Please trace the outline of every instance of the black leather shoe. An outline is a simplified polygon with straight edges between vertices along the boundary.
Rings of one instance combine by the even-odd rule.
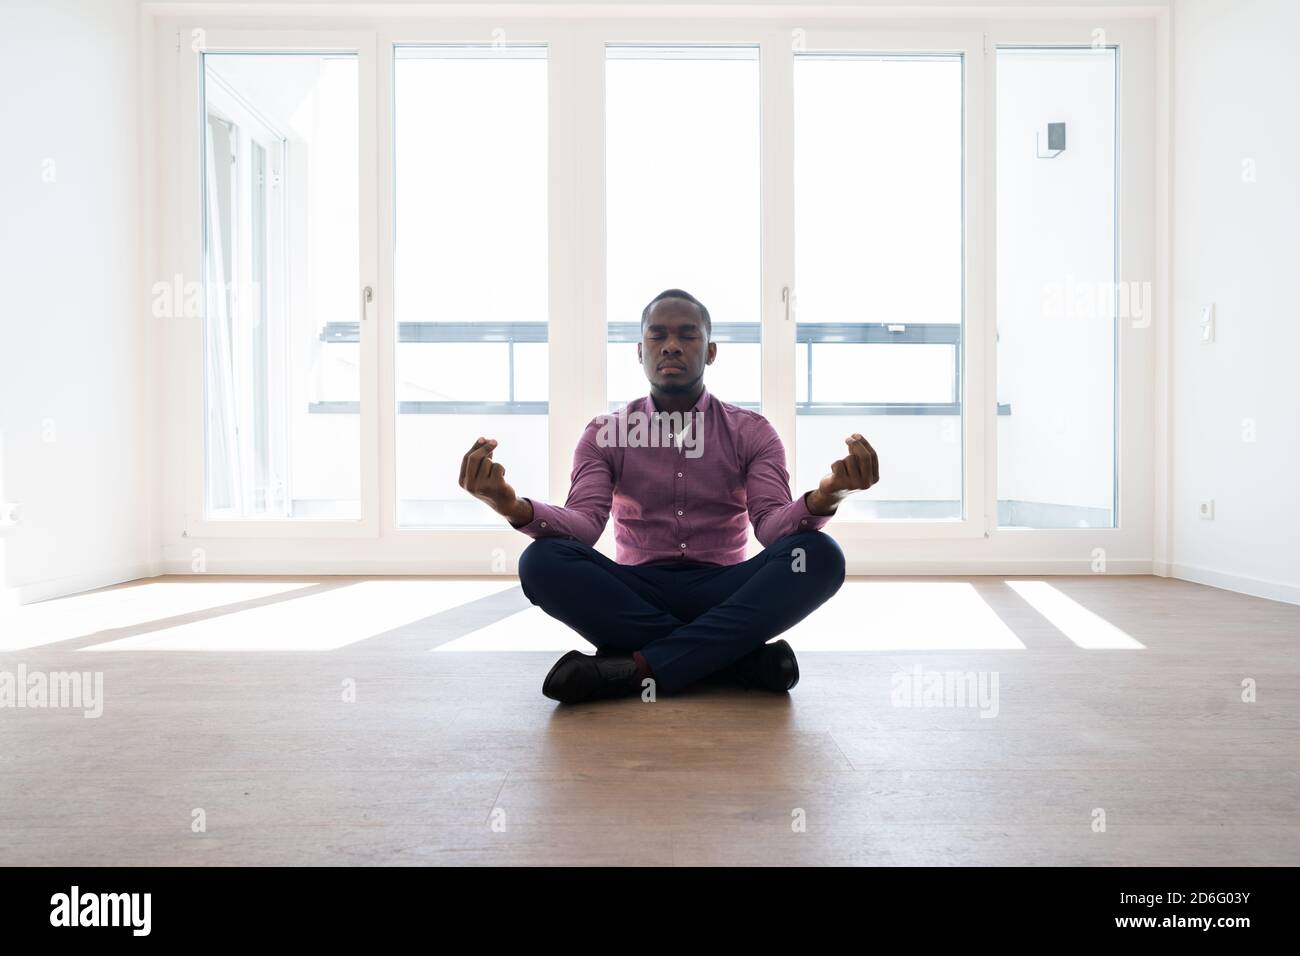
[[[575,650],[567,653],[556,662],[544,680],[542,691],[546,697],[564,703],[575,703],[635,695],[641,691],[641,682],[636,675],[637,665],[631,654],[604,654],[592,657]]]
[[[749,653],[726,671],[745,686],[777,693],[787,692],[797,684],[799,679],[798,663],[792,648],[785,639],[764,645]]]

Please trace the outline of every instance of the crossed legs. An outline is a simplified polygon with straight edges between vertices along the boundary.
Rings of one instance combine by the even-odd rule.
[[[788,535],[747,561],[728,566],[624,566],[573,538],[537,538],[523,553],[518,566],[522,589],[529,600],[603,650],[628,654],[639,649],[655,675],[658,691],[670,694],[727,667],[803,619],[837,592],[845,577],[844,556],[837,543],[821,530]]]

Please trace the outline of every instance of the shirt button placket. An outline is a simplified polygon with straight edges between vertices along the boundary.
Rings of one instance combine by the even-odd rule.
[[[678,520],[678,530],[685,536],[684,522],[682,518],[684,514],[684,488],[685,484],[684,475],[684,471],[678,471],[675,490],[675,501]],[[681,541],[679,547],[679,556],[684,557],[687,546],[686,541]]]

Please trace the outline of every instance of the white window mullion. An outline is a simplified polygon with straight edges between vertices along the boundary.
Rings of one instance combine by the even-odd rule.
[[[578,119],[578,140],[579,200],[580,270],[578,278],[578,296],[581,306],[584,366],[585,372],[581,397],[584,424],[588,416],[608,411],[607,387],[608,373],[605,341],[607,322],[607,246],[606,242],[607,192],[605,147],[606,137],[606,76],[604,39],[598,28],[577,31],[575,112]],[[570,438],[570,458],[574,441]]]
[[[996,483],[989,480],[996,463],[996,398],[990,354],[996,343],[996,287],[987,279],[995,247],[988,241],[994,234],[988,213],[989,154],[994,138],[986,103],[986,82],[992,60],[986,49],[986,39],[982,34],[969,36],[963,51],[964,255],[964,312],[963,339],[965,353],[963,385],[964,524],[971,533],[986,536],[996,524]]]
[[[395,276],[394,103],[394,43],[399,35],[386,28],[376,38],[376,93],[375,108],[378,136],[376,176],[379,202],[377,226],[378,246],[376,300],[371,306],[371,319],[380,343],[377,356],[378,388],[378,497],[376,513],[381,537],[397,525],[397,446]]]
[[[370,536],[379,535],[380,479],[379,406],[381,399],[378,354],[380,339],[379,311],[374,300],[380,290],[379,251],[380,240],[378,200],[377,39],[373,32],[358,36],[360,153],[359,160],[359,188],[360,284],[355,291],[357,315],[360,323],[361,469],[361,529]],[[363,292],[371,290],[369,301]]]
[[[550,499],[562,503],[567,497],[575,444],[586,422],[605,409],[605,369],[604,126],[603,46],[596,32],[575,27],[556,36],[551,43],[550,58],[550,297]]]
[[[997,490],[998,486],[997,318],[998,314],[997,253],[997,131],[996,48],[988,34],[983,34],[980,54],[982,99],[981,118],[981,175],[970,187],[977,190],[982,203],[982,230],[979,234],[968,230],[968,234],[980,247],[982,266],[980,274],[983,292],[981,299],[983,328],[980,338],[984,352],[982,367],[984,389],[982,403],[984,430],[981,498],[975,502],[982,510],[984,533],[988,538],[998,526]]]
[[[795,470],[795,342],[797,293],[794,269],[794,164],[793,59],[794,31],[775,30],[762,38],[760,52],[761,166],[760,189],[761,216],[762,346],[762,412],[778,431],[788,451],[789,470],[793,478]],[[792,488],[793,495],[812,489]]]

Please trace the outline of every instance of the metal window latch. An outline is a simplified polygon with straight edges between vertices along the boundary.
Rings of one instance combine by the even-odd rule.
[[[792,298],[790,286],[784,286],[782,290],[782,301],[785,307],[784,314],[785,321],[789,321],[791,317],[791,310]]]
[[[367,311],[367,306],[373,299],[373,291],[372,287],[367,285],[362,289],[361,314],[361,318],[363,322],[368,318]]]

